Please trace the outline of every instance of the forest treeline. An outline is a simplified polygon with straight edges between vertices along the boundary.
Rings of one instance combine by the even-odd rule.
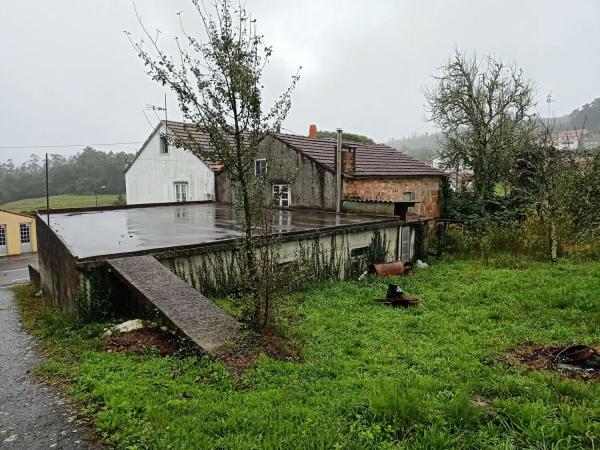
[[[125,194],[125,182],[124,171],[127,161],[131,161],[134,155],[124,152],[103,152],[87,146],[80,152],[74,155],[66,157],[58,154],[49,155],[49,177],[50,195],[75,194],[93,194],[100,186],[107,186],[100,193],[107,194]],[[44,196],[46,192],[45,177],[45,159],[32,154],[29,160],[19,165],[14,164],[12,160],[0,163],[0,205],[11,201]]]

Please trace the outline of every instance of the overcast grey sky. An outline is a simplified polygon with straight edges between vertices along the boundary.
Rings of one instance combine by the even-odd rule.
[[[431,77],[456,47],[468,52],[491,53],[507,61],[515,60],[536,83],[540,101],[551,91],[555,115],[562,115],[600,95],[600,0],[430,0],[426,1],[382,0],[247,0],[247,6],[258,20],[259,28],[275,51],[267,76],[267,98],[284,88],[300,64],[303,68],[286,129],[306,134],[309,123],[316,123],[320,129],[343,129],[372,136],[378,141],[433,129],[426,121],[422,89],[432,84]],[[140,37],[140,32],[130,0],[3,0],[0,12],[1,103],[0,146],[106,143],[143,141],[151,129],[142,113],[146,103],[162,104],[164,90],[151,81],[122,31],[127,30]],[[195,13],[189,0],[137,0],[136,4],[148,28],[161,30],[160,42],[168,47],[179,30],[176,13],[181,10],[189,32],[195,26]],[[21,161],[34,152],[30,149],[0,150],[0,161],[11,157]],[[134,151],[138,144],[97,148]],[[174,96],[169,93],[170,117],[177,118]],[[53,153],[72,153],[81,149],[48,149]],[[150,120],[157,121],[150,111]]]

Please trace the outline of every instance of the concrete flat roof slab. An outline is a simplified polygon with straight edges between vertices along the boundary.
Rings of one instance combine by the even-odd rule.
[[[217,203],[204,203],[202,204],[179,204],[105,210],[90,210],[75,212],[50,213],[50,227],[69,248],[72,254],[80,259],[127,253],[165,249],[176,247],[209,244],[236,238],[242,235],[237,229],[232,205]],[[279,233],[306,232],[332,227],[358,225],[391,220],[390,218],[331,213],[317,210],[277,210],[274,219],[274,231]],[[46,215],[40,215],[41,220],[46,221]]]

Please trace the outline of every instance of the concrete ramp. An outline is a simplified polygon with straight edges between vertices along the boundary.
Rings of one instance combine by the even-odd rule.
[[[207,353],[213,355],[219,347],[240,334],[241,328],[240,324],[232,317],[207,298],[181,280],[152,256],[136,256],[106,260],[107,264],[112,268],[116,275],[134,291],[143,298],[147,305],[157,308],[171,324]]]

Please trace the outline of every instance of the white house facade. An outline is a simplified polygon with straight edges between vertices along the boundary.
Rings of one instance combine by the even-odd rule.
[[[164,120],[155,128],[125,172],[127,204],[140,204],[215,200],[215,182],[214,173],[208,165],[189,151],[169,145],[165,137],[166,128]]]

